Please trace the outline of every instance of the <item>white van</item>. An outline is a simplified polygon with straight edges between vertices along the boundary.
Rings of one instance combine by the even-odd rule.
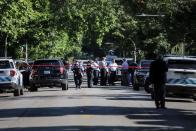
[[[195,99],[196,95],[196,58],[184,57],[166,57],[163,59],[167,62],[168,66],[167,79],[166,87],[166,91],[167,93],[180,94],[184,94],[193,96]]]

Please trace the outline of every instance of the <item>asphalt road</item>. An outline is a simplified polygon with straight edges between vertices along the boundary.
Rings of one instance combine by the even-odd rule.
[[[71,88],[67,91],[63,91],[59,88],[43,88],[38,90],[38,92],[30,92],[26,91],[23,96],[15,97],[11,94],[0,94],[0,131],[66,131],[77,131],[81,130],[88,131],[125,131],[123,130],[132,131],[168,131],[166,130],[175,131],[196,131],[196,102],[188,98],[167,98],[167,102],[166,105],[169,109],[155,109],[154,103],[150,98],[150,96],[143,91],[133,91],[131,87],[123,87],[118,85],[111,87],[102,87],[86,88],[79,89]],[[72,81],[69,86],[73,87]],[[85,82],[83,86],[85,87]]]

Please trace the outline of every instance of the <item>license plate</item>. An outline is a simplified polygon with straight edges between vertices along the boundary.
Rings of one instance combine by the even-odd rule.
[[[50,74],[50,71],[44,71],[44,74]]]

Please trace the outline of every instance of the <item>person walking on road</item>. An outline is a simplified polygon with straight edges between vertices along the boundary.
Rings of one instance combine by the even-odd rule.
[[[116,75],[118,66],[116,62],[115,63],[115,59],[113,59],[111,63],[109,65],[109,75],[110,73],[109,77],[109,81],[111,85],[115,85],[115,83],[114,83],[116,79]]]
[[[92,61],[88,61],[86,68],[87,80],[87,84],[88,88],[92,88],[92,84],[93,74]]]
[[[84,70],[83,66],[77,61],[75,59],[72,67],[72,70],[74,75],[74,79],[76,87],[76,89],[79,88],[80,89],[81,88],[82,80]]]
[[[152,85],[153,83],[154,89],[154,96],[155,104],[157,109],[161,108],[165,109],[166,108],[165,105],[165,85],[167,78],[166,74],[168,70],[168,67],[166,63],[163,59],[161,55],[158,55],[156,60],[151,63],[150,68],[150,81]]]

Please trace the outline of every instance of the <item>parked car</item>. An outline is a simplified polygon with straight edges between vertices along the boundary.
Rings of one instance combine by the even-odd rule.
[[[0,92],[12,92],[14,95],[15,96],[23,95],[23,77],[19,70],[17,69],[13,59],[0,59]]]
[[[149,72],[150,65],[153,60],[141,60],[138,65],[138,70],[137,68],[135,75],[134,76],[135,84],[134,82],[135,86],[136,86],[136,85],[140,87],[144,87],[145,83],[145,79],[147,75]]]
[[[166,57],[163,59],[167,62],[168,66],[167,78],[166,87],[166,94],[170,94],[187,95],[193,98],[195,101],[196,99],[196,58],[184,57]],[[152,86],[150,86],[149,77],[147,77],[145,82],[146,84],[147,91],[151,93],[152,99],[154,94]]]
[[[44,59],[42,60],[35,60],[33,66],[32,65],[32,70],[30,76],[30,86],[29,90],[32,91],[36,91],[39,89],[37,88],[48,86],[46,87],[50,87],[57,86],[62,88],[62,90],[68,90],[68,74],[67,70],[64,65],[62,61],[63,60],[53,59]]]

